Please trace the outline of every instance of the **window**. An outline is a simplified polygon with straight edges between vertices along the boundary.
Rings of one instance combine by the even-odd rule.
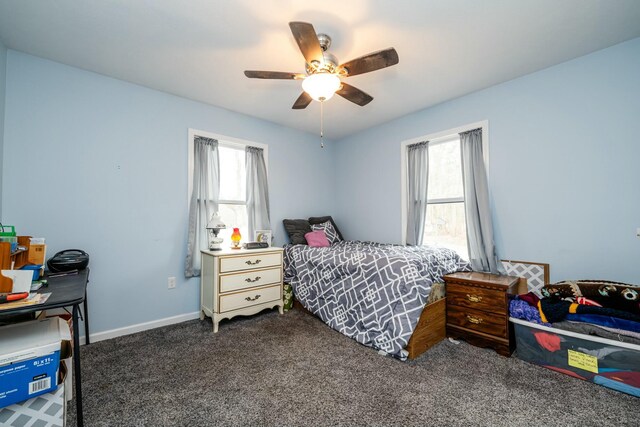
[[[231,235],[234,227],[239,228],[244,241],[253,241],[253,236],[248,236],[248,216],[247,211],[246,188],[245,147],[252,146],[264,149],[265,164],[268,164],[268,149],[267,145],[191,129],[189,133],[189,148],[188,203],[191,199],[193,174],[193,142],[196,135],[217,139],[220,168],[219,211],[222,220],[227,226],[226,230],[221,230],[220,235],[224,240],[225,244],[229,244]]]
[[[468,255],[466,229],[460,146],[460,137],[456,134],[441,140],[430,142],[429,147],[429,156],[427,212],[424,230],[424,237],[423,244],[428,245],[446,247],[454,250],[464,258],[468,260]]]
[[[234,227],[239,228],[244,241],[250,241],[254,239],[248,237],[248,221],[246,201],[246,183],[245,152],[243,147],[225,145],[223,142],[219,142],[218,150],[220,162],[220,176],[219,211],[222,221],[227,225],[227,229],[221,231],[220,235],[226,242],[230,242],[230,237]]]
[[[464,192],[462,172],[461,144],[459,133],[474,129],[482,128],[483,136],[483,149],[485,165],[488,165],[488,122],[484,121],[445,131],[412,139],[401,144],[402,156],[402,225],[403,241],[406,242],[406,188],[407,146],[424,141],[429,141],[429,154],[427,200],[427,209],[423,235],[423,245],[445,247],[454,250],[464,258],[468,260],[468,252]]]

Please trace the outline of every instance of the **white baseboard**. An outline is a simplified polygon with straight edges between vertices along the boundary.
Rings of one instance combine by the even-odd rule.
[[[147,330],[187,321],[191,320],[198,319],[200,312],[193,312],[151,321],[124,327],[96,333],[90,334],[90,340],[92,343],[135,333]],[[80,344],[84,345],[86,341],[83,334],[80,338]]]

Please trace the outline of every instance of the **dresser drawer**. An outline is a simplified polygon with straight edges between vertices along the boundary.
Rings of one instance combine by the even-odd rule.
[[[278,252],[276,253],[260,253],[253,255],[247,255],[227,257],[221,257],[220,262],[220,272],[223,273],[227,272],[238,271],[282,265],[282,254]]]
[[[243,308],[271,301],[280,300],[282,287],[279,283],[278,285],[271,286],[249,290],[242,292],[220,295],[220,313]]]
[[[451,283],[447,283],[446,288],[447,306],[451,305],[456,306],[486,311],[502,315],[506,315],[506,296],[503,292],[472,286]]]
[[[282,267],[279,266],[274,268],[254,270],[242,273],[237,273],[221,275],[219,279],[219,289],[221,293],[240,290],[245,288],[262,286],[267,284],[280,283],[282,279]]]
[[[507,323],[506,316],[498,315],[481,311],[466,308],[451,306],[447,306],[447,323],[499,337],[507,337]]]

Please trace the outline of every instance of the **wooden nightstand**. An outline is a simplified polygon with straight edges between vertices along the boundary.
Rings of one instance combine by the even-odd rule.
[[[201,292],[201,300],[200,319],[203,320],[205,316],[211,317],[213,322],[213,333],[217,332],[219,320],[232,318],[237,315],[251,315],[268,308],[279,307],[279,312],[283,315],[283,284],[282,280],[283,270],[283,249],[278,247],[271,247],[266,249],[247,250],[243,249],[236,250],[226,249],[219,251],[202,251],[202,267],[200,284]]]
[[[491,347],[504,356],[510,356],[515,346],[515,341],[513,335],[513,326],[509,323],[508,306],[508,296],[517,292],[519,277],[503,276],[486,273],[472,272],[462,272],[443,276],[446,286],[447,308],[447,336],[455,338],[461,338],[476,346]]]

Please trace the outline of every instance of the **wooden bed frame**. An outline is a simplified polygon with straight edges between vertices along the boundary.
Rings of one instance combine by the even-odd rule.
[[[446,337],[446,298],[442,298],[430,304],[426,305],[421,315],[414,331],[405,349],[409,352],[408,358],[413,360]],[[294,299],[294,307],[315,317],[315,315],[303,307],[301,303]]]

